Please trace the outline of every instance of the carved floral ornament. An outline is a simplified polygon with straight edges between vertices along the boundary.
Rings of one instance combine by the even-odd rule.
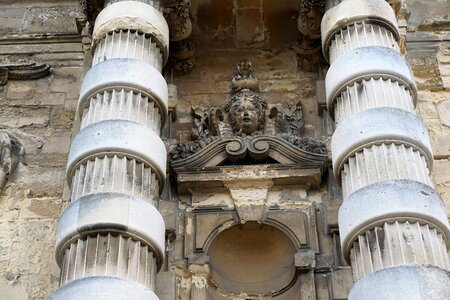
[[[178,143],[171,146],[169,155],[172,161],[172,166],[199,167],[219,165],[227,161],[232,162],[245,163],[257,161],[273,161],[284,164],[314,162],[323,162],[326,157],[325,144],[322,140],[300,136],[304,128],[303,111],[300,101],[289,103],[286,108],[281,104],[269,104],[259,93],[259,86],[257,78],[253,73],[251,61],[247,60],[241,60],[236,69],[236,74],[231,81],[231,98],[221,107],[210,107],[203,104],[192,107],[193,118],[192,141]]]

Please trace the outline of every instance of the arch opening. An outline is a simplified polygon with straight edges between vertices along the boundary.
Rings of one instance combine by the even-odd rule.
[[[211,280],[217,286],[228,292],[237,293],[246,293],[250,295],[265,294],[277,294],[285,289],[295,280],[296,272],[294,258],[296,251],[296,247],[289,237],[280,230],[272,226],[255,222],[247,222],[247,223],[234,226],[220,233],[211,243],[207,253],[211,269]]]

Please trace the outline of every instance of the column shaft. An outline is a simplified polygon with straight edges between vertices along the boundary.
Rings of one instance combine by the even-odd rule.
[[[329,7],[322,20],[322,37],[324,54],[331,64],[326,79],[327,108],[337,124],[332,143],[333,165],[335,176],[342,184],[344,201],[339,214],[339,223],[343,252],[352,266],[355,281],[364,283],[357,284],[349,299],[359,300],[360,287],[377,276],[392,273],[380,271],[390,268],[400,268],[404,265],[431,265],[446,270],[450,269],[448,255],[450,232],[443,202],[433,189],[430,177],[433,161],[427,130],[414,113],[418,98],[413,75],[407,62],[400,54],[398,44],[400,36],[394,13],[385,0],[346,0]],[[397,291],[395,299],[410,299],[402,296]]]
[[[61,268],[61,286],[54,299],[122,299],[125,294],[135,299],[158,299],[154,293],[156,274],[162,265],[164,258],[165,229],[161,214],[157,211],[160,191],[164,185],[166,162],[166,151],[159,135],[166,119],[168,98],[167,85],[161,73],[163,66],[167,60],[169,31],[162,13],[160,2],[151,0],[131,1],[106,0],[104,8],[97,17],[93,32],[93,58],[92,67],[86,75],[81,86],[78,110],[81,120],[80,131],[73,140],[68,158],[67,177],[72,190],[71,203],[62,214],[58,229],[57,248],[57,260]],[[85,294],[73,292],[81,285],[88,288]],[[118,289],[104,290],[106,286],[116,286]],[[135,291],[126,294],[131,287]]]

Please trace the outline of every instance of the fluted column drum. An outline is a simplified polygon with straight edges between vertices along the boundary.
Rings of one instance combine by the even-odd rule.
[[[165,227],[163,219],[158,210],[159,196],[163,188],[166,177],[166,149],[160,137],[161,130],[165,123],[168,110],[168,88],[161,71],[168,58],[169,30],[163,15],[163,8],[160,1],[147,0],[135,1],[124,1],[108,0],[95,21],[93,32],[93,56],[92,67],[84,77],[79,96],[78,111],[81,122],[80,130],[73,140],[70,148],[67,169],[67,179],[71,189],[71,202],[61,215],[58,227],[56,250],[56,258],[61,270],[60,288],[55,295],[54,299],[158,299],[155,293],[156,274],[163,265],[165,250]]]
[[[418,93],[409,64],[399,52],[399,32],[394,12],[386,0],[344,0],[329,8],[322,20],[322,42],[324,54],[331,64],[326,77],[326,97],[328,109],[336,124],[331,144],[334,175],[342,184],[343,202],[339,212],[339,225],[343,254],[352,266],[355,285],[349,296],[350,300],[384,299],[445,299],[450,297],[449,288],[437,282],[433,295],[406,288],[408,280],[412,278],[419,284],[429,284],[444,273],[448,279],[450,267],[448,255],[450,233],[445,208],[442,200],[433,188],[430,176],[433,166],[433,156],[426,127],[416,115],[415,110],[418,100]],[[394,287],[392,280],[397,281],[401,286]]]

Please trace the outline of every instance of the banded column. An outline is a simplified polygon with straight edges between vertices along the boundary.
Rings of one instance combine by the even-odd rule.
[[[160,193],[164,185],[166,174],[166,149],[160,137],[161,128],[166,120],[168,105],[168,94],[167,85],[161,73],[168,56],[169,30],[163,15],[160,1],[153,0],[127,1],[106,0],[103,8],[96,19],[93,31],[93,58],[92,67],[85,76],[81,87],[78,108],[81,120],[81,127],[71,144],[67,168],[67,179],[71,187],[71,202],[61,216],[57,234],[56,257],[61,270],[60,287],[53,299],[158,299],[154,292],[156,275],[164,260],[165,227],[163,219],[157,208]]]
[[[406,60],[400,53],[398,44],[400,36],[394,12],[385,0],[344,0],[327,10],[322,20],[322,45],[325,56],[331,64],[326,77],[326,93],[328,110],[336,122],[336,128],[332,141],[332,153],[334,175],[342,184],[344,201],[338,213],[343,255],[351,263],[355,284],[349,296],[350,300],[425,299],[450,299],[450,279],[448,250],[450,235],[448,222],[443,202],[432,186],[430,175],[433,158],[427,130],[415,113],[418,95],[413,76]]]

